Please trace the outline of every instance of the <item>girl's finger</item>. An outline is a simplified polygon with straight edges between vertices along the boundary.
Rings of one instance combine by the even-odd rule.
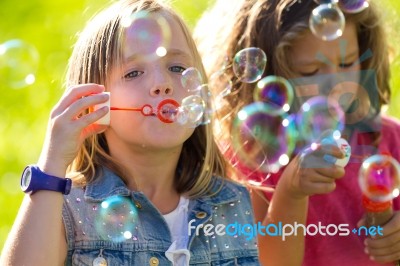
[[[110,111],[108,107],[106,106],[103,107],[97,110],[84,115],[80,117],[74,121],[73,122],[78,128],[83,129],[93,124],[101,118],[103,117]],[[93,128],[96,129],[96,128],[97,127]]]
[[[71,104],[80,99],[83,97],[88,96],[92,94],[97,94],[103,92],[104,92],[105,88],[103,85],[93,84],[95,83],[90,83],[88,84],[81,84],[67,89],[60,101],[57,103],[52,112],[52,115],[58,115],[64,112],[64,110],[68,108]]]
[[[331,167],[327,168],[315,168],[314,170],[318,173],[323,176],[328,177],[335,179],[338,179],[344,176],[345,172],[344,168],[340,166],[332,165]]]
[[[61,115],[65,117],[70,120],[74,120],[78,117],[81,116],[84,111],[97,104],[103,103],[109,100],[109,95],[107,94],[96,94],[85,97],[81,98],[70,105]]]

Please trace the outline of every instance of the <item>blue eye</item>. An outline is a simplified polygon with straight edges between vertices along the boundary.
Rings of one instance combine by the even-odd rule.
[[[141,71],[135,71],[137,70],[133,71],[132,71],[126,74],[126,76],[125,74],[123,78],[128,79],[132,79],[137,77],[143,74],[145,72]]]
[[[169,67],[169,70],[173,72],[180,73],[184,72],[186,69],[186,68],[179,66],[171,66],[173,67]]]

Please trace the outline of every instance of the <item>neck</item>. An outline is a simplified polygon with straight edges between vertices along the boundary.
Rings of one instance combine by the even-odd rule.
[[[157,208],[162,213],[168,213],[175,209],[179,201],[179,195],[174,185],[175,178],[175,174],[182,147],[178,147],[171,149],[159,150],[155,151],[150,149],[142,148],[129,149],[125,146],[117,147],[110,148],[110,155],[114,158],[122,165],[127,177],[124,181],[129,189],[143,192],[146,196]]]

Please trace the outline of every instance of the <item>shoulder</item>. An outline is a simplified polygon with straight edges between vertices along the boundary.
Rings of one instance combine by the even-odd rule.
[[[389,116],[382,116],[382,128],[384,131],[397,132],[400,130],[400,120],[396,118]]]
[[[400,161],[400,149],[399,151],[398,147],[400,144],[400,121],[394,117],[382,116],[382,131],[381,129],[382,135],[380,141],[379,148],[381,152],[385,152],[390,154],[395,158]]]

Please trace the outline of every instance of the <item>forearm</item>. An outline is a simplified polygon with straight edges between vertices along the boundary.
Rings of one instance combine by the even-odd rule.
[[[62,194],[56,192],[44,191],[40,191],[31,196],[25,196],[18,213],[17,217],[6,241],[1,257],[0,265],[58,265],[65,259],[65,253],[59,253],[66,247],[61,247],[61,242],[65,242],[64,237],[60,232],[62,232],[62,205],[63,199]]]
[[[289,266],[301,265],[304,255],[304,237],[303,232],[300,228],[297,235],[286,235],[283,241],[283,236],[279,235],[275,236],[270,236],[268,235],[259,237],[260,257],[262,264],[267,266],[274,265],[291,265]],[[286,185],[284,180],[281,180],[278,185],[268,209],[268,212],[263,222],[264,227],[270,224],[278,225],[281,221],[282,226],[289,225],[294,225],[294,223],[305,225],[307,216],[308,201],[308,197],[296,198],[289,194],[285,187]],[[284,232],[289,233],[292,227],[285,229]]]

